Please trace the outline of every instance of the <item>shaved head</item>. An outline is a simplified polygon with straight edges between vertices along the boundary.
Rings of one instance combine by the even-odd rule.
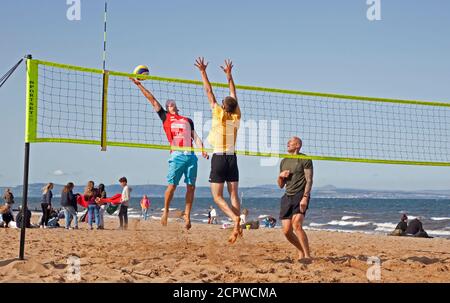
[[[299,137],[295,136],[294,136],[290,138],[287,145],[287,149],[289,153],[298,153],[300,150],[302,146],[302,141]]]

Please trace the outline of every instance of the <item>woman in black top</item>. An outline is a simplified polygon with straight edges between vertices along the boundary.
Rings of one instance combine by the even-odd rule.
[[[397,230],[401,230],[402,233],[405,233],[407,228],[407,222],[408,218],[407,218],[406,214],[403,214],[401,218],[401,220],[398,224],[395,229]]]
[[[41,204],[42,210],[43,215],[42,213],[41,227],[46,228],[48,224],[48,221],[50,216],[50,212],[52,208],[51,201],[53,196],[52,191],[53,187],[54,187],[53,183],[49,183],[42,189],[43,191],[42,200]]]
[[[74,183],[70,182],[63,188],[61,195],[61,206],[62,206],[64,210],[65,222],[65,227],[66,229],[70,229],[70,227],[72,219],[74,219],[74,229],[78,229],[77,205],[76,197],[77,196],[73,194]]]
[[[98,206],[100,207],[99,212],[99,220],[100,222],[99,229],[104,229],[104,215],[106,207],[106,205],[105,204]],[[107,197],[107,194],[105,190],[105,185],[103,184],[99,184],[98,189],[98,197],[102,199]]]

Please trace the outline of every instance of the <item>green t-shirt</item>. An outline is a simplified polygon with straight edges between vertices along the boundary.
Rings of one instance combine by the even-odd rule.
[[[290,196],[298,193],[305,190],[306,182],[304,171],[306,169],[313,169],[313,162],[309,159],[301,159],[285,158],[281,161],[280,168],[280,174],[282,171],[289,170],[290,174],[286,181],[286,194]],[[304,155],[303,153],[299,155]]]

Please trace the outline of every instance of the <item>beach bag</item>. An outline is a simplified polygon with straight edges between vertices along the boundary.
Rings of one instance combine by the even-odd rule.
[[[48,221],[47,227],[50,228],[55,228],[60,226],[58,222],[59,219],[56,217],[52,218]]]
[[[86,222],[87,221],[86,218],[87,220],[87,215],[88,211],[86,211],[79,219],[80,224],[82,222]]]
[[[115,204],[117,205],[111,204],[110,203],[106,209],[106,211],[109,215],[113,215],[116,212],[120,205],[121,204]]]

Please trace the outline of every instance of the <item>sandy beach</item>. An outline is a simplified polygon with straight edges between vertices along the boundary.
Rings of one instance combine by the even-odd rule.
[[[26,261],[18,261],[20,229],[1,229],[0,247],[2,254],[0,261],[0,282],[295,282],[378,282],[368,280],[366,273],[371,265],[367,261],[371,256],[379,257],[381,264],[381,282],[450,282],[450,240],[441,238],[422,239],[391,237],[380,235],[318,231],[308,231],[314,260],[311,264],[302,264],[295,260],[296,252],[285,239],[280,229],[263,229],[244,231],[244,237],[232,246],[226,243],[230,230],[223,230],[217,225],[194,224],[190,231],[183,230],[183,222],[171,222],[164,228],[155,220],[144,221],[137,219],[131,219],[128,231],[117,230],[117,220],[108,219],[104,230],[88,230],[85,223],[80,224],[80,230],[50,229],[28,229],[26,240]],[[79,261],[79,277],[68,273],[74,258]]]

